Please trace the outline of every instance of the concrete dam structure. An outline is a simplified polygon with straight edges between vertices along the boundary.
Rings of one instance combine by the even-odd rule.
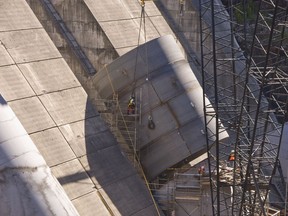
[[[0,182],[1,194],[0,215],[113,215],[135,216],[160,215],[186,216],[195,215],[213,215],[210,184],[212,175],[208,176],[207,146],[214,153],[213,147],[219,142],[224,150],[225,161],[231,150],[231,144],[236,136],[225,118],[215,118],[218,114],[214,106],[204,106],[215,101],[212,87],[208,92],[203,92],[204,81],[201,72],[203,62],[201,28],[210,27],[211,16],[203,16],[205,21],[199,19],[201,4],[197,1],[175,0],[142,1],[130,0],[0,0],[0,135],[0,153],[1,157]],[[220,86],[228,89],[228,94],[232,93],[230,83],[233,79],[227,75],[225,79],[220,80]],[[127,104],[132,95],[135,99],[136,104],[132,114],[127,112]],[[238,73],[242,75],[245,69],[241,53],[241,60],[236,62]],[[230,25],[224,22],[219,28],[223,30],[218,36],[231,31]],[[267,135],[279,143],[279,128]],[[20,184],[25,184],[24,188],[14,186],[10,176],[17,176]],[[222,198],[233,194],[232,187],[226,187]],[[287,163],[284,153],[286,146],[280,156],[281,164]],[[26,163],[32,173],[20,173]],[[15,121],[18,125],[14,130],[8,125]],[[228,57],[232,55],[231,49],[224,49]],[[207,40],[204,47],[212,47],[212,43]],[[283,146],[287,141],[287,135],[281,139]],[[25,137],[25,141],[18,141],[19,134]],[[279,190],[283,191],[282,185],[274,183]],[[232,177],[231,173],[226,175],[224,182]],[[12,210],[11,202],[20,206]],[[9,130],[16,133],[6,138]],[[212,72],[213,64],[205,64]],[[206,171],[198,171],[199,166],[205,167]],[[230,209],[221,215],[231,215]],[[217,1],[220,10],[223,6],[221,1]],[[251,87],[258,84],[250,81]],[[232,203],[234,199],[229,199],[228,206]],[[57,207],[55,200],[62,204]],[[46,187],[38,190],[38,185]],[[210,173],[219,172],[218,168]],[[226,172],[221,163],[221,170]],[[16,199],[12,194],[18,194]]]

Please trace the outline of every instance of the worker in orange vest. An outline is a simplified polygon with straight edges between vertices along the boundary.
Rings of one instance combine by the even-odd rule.
[[[235,151],[233,150],[231,150],[231,152],[228,158],[228,161],[235,161]]]

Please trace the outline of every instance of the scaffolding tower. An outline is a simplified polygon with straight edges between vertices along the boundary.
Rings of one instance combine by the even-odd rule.
[[[201,60],[202,82],[204,95],[208,97],[210,102],[204,100],[204,107],[206,127],[206,135],[208,155],[212,205],[213,215],[269,215],[265,204],[274,202],[269,199],[271,193],[275,193],[285,203],[285,191],[281,186],[281,180],[276,178],[282,174],[279,165],[278,156],[280,147],[283,125],[287,121],[288,99],[287,41],[287,32],[285,32],[287,25],[287,1],[278,0],[238,1],[199,0],[201,43]],[[226,130],[230,136],[227,140],[220,142],[219,135]],[[234,161],[228,161],[229,154],[234,150]],[[214,123],[215,131],[207,131],[210,125]],[[231,171],[227,176],[227,169]]]
[[[135,108],[135,113],[133,114],[127,113],[127,102],[120,102],[118,99],[118,95],[115,93],[111,99],[96,99],[96,106],[98,111],[109,127],[112,133],[119,144],[122,150],[125,155],[131,162],[141,176],[143,177],[141,166],[139,161],[137,149],[137,130],[138,124],[140,120],[140,106],[137,100],[136,102],[137,106]]]

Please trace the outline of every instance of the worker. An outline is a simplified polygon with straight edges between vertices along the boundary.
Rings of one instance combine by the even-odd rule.
[[[130,96],[129,103],[128,101],[127,115],[131,114],[135,114],[135,108],[136,106],[135,101],[135,97],[134,96]]]
[[[203,165],[199,167],[198,170],[198,174],[202,175],[205,174],[205,166]]]
[[[235,161],[235,151],[233,150],[231,150],[231,152],[228,158],[228,161]]]

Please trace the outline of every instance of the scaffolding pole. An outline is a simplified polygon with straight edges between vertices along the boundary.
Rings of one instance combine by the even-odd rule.
[[[287,110],[288,96],[287,85],[288,81],[286,48],[283,43],[285,39],[285,30],[282,26],[286,23],[287,13],[287,2],[278,0],[274,1],[228,1],[224,6],[221,1],[211,0],[199,1],[201,37],[201,64],[204,95],[208,97],[210,102],[204,101],[204,106],[210,178],[212,207],[213,215],[268,215],[265,206],[272,182],[273,177],[277,174],[278,158],[283,123],[287,120]],[[220,179],[221,173],[225,167],[230,167],[232,172],[230,181]],[[219,136],[224,130],[228,132],[230,138],[223,142],[219,141]],[[229,163],[228,156],[232,149],[235,153],[235,161]],[[215,131],[207,131],[207,128],[215,127]],[[211,112],[212,108],[216,111]]]

